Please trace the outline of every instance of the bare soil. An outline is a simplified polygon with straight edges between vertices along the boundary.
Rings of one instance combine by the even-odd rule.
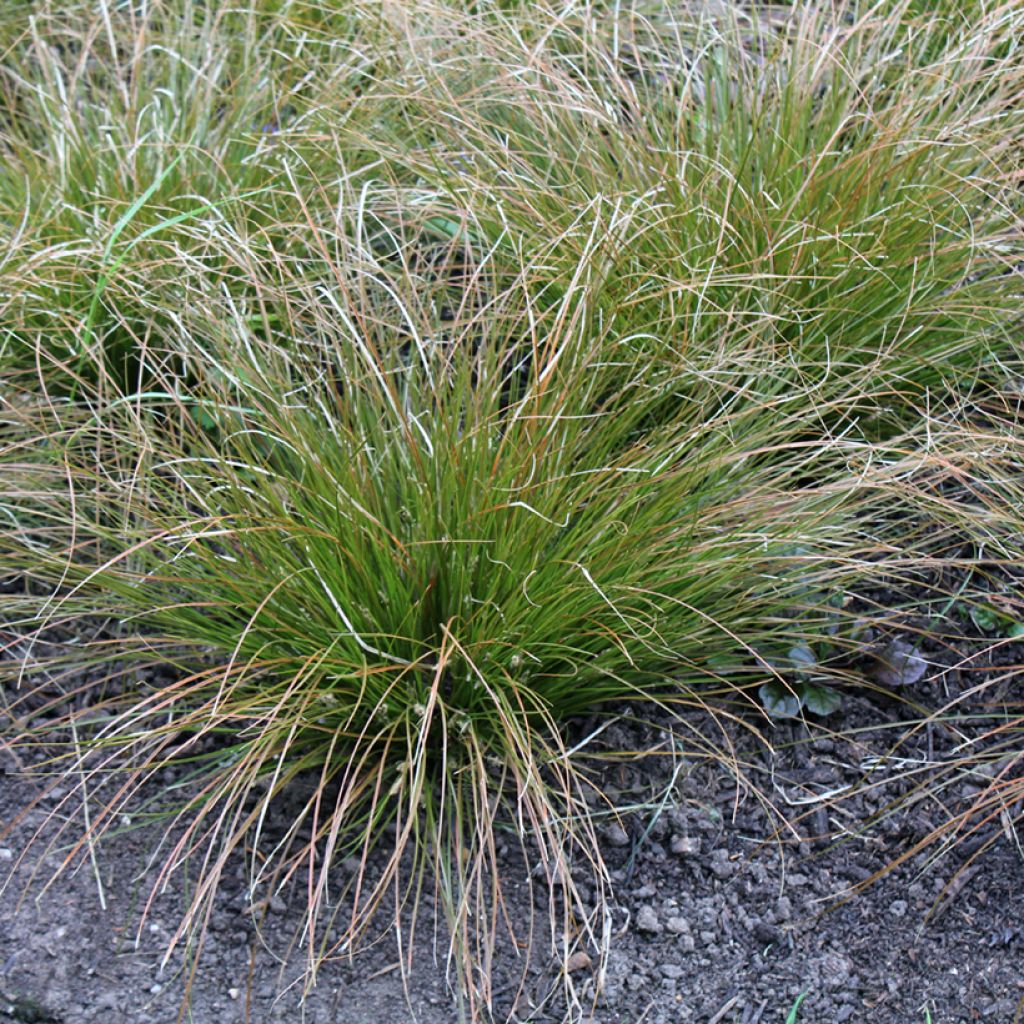
[[[856,896],[851,890],[907,851],[988,780],[961,779],[940,793],[887,810],[912,784],[903,771],[942,764],[964,741],[964,732],[938,723],[897,742],[908,704],[937,707],[988,678],[1006,695],[1021,692],[1024,651],[1020,645],[994,641],[961,647],[921,644],[930,671],[896,700],[857,690],[834,717],[844,736],[821,724],[787,721],[769,727],[770,750],[739,724],[726,730],[697,710],[683,713],[686,729],[731,745],[751,780],[797,823],[779,833],[777,819],[721,765],[688,747],[683,731],[671,742],[664,714],[645,722],[623,716],[602,732],[594,747],[656,751],[650,756],[603,765],[606,788],[620,805],[644,807],[603,827],[614,886],[612,945],[600,987],[596,949],[572,965],[577,1004],[568,1006],[559,978],[564,966],[540,953],[526,966],[516,957],[495,966],[497,1018],[542,1022],[572,1017],[597,1024],[782,1024],[796,999],[806,993],[798,1019],[805,1024],[881,1024],[1009,1022],[1024,1018],[1024,860],[1010,818],[992,821],[937,859],[932,845]],[[65,854],[38,844],[21,859],[32,834],[52,827],[62,791],[39,800],[40,786],[7,757],[0,783],[0,824],[23,816],[0,850],[12,875],[0,898],[0,1023],[38,1024],[304,1021],[313,1024],[448,1024],[459,1018],[446,984],[443,935],[433,933],[429,906],[420,927],[409,985],[402,980],[394,929],[382,919],[377,942],[355,959],[327,964],[304,1001],[298,984],[301,956],[284,957],[302,918],[302,884],[273,900],[259,926],[246,901],[243,863],[221,889],[194,977],[176,960],[160,964],[182,900],[175,890],[160,895],[138,931],[150,861],[160,855],[160,827],[125,831],[43,892],[43,883]],[[513,881],[520,868],[509,853],[509,909],[526,923],[546,895]]]

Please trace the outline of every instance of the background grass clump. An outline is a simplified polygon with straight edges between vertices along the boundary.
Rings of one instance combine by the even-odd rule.
[[[951,8],[917,15],[899,5],[880,4],[843,15],[807,4],[782,25],[725,9],[716,16],[702,6],[662,12],[638,44],[597,26],[568,36],[552,28],[559,45],[539,48],[510,27],[497,44],[493,26],[458,22],[415,65],[409,90],[385,95],[375,143],[448,198],[454,225],[468,214],[496,255],[533,266],[537,300],[574,280],[585,264],[597,310],[622,333],[653,336],[652,372],[666,360],[684,401],[719,400],[748,388],[756,403],[769,394],[798,404],[815,377],[847,394],[854,430],[879,432],[914,420],[930,389],[968,386],[996,354],[1014,354],[1019,299],[1005,277],[1014,265],[1020,125],[1020,67],[1012,40],[1014,21],[1005,11],[969,18]],[[693,376],[692,390],[680,385],[675,370],[684,365]]]
[[[730,714],[763,729],[762,687],[830,712],[855,675],[866,624],[847,610],[857,589],[889,582],[923,589],[945,570],[1019,562],[1019,453],[1020,204],[1019,5],[922,12],[907,2],[774,12],[579,5],[541,22],[521,5],[330,6],[282,2],[216,10],[182,1],[146,13],[56,5],[3,28],[0,225],[7,247],[0,276],[4,616],[22,661],[5,663],[5,712],[21,750],[69,739],[76,785],[104,794],[74,850],[115,829],[169,767],[187,773],[187,795],[158,811],[177,828],[157,886],[199,864],[176,941],[199,937],[226,865],[252,849],[252,898],[301,878],[309,901],[303,947],[312,967],[357,945],[390,888],[410,910],[436,884],[469,1017],[491,1010],[490,963],[516,922],[501,922],[503,881],[495,831],[518,833],[526,862],[565,884],[551,900],[551,937],[563,959],[576,941],[606,953],[604,910],[573,898],[573,869],[605,882],[593,808],[601,797],[565,738],[575,716],[640,701],[673,708],[730,695]],[[268,815],[290,798],[284,837],[260,844]],[[334,864],[354,856],[360,868],[338,902]],[[1015,766],[1018,731],[1008,726],[1000,756]],[[146,670],[164,665],[175,675],[154,687]]]
[[[377,30],[375,17],[359,17],[357,4],[322,13],[318,32],[306,22],[313,8],[263,3],[249,8],[200,4],[158,5],[143,15],[126,6],[55,3],[34,6],[4,23],[4,58],[0,72],[0,216],[5,245],[0,358],[9,371],[21,366],[37,372],[49,392],[67,393],[75,376],[106,380],[119,391],[143,390],[153,371],[173,354],[152,348],[154,326],[173,324],[183,302],[182,275],[214,292],[247,295],[252,289],[221,256],[226,243],[254,258],[301,258],[305,250],[289,229],[301,212],[281,184],[308,172],[302,125],[329,87],[334,121],[342,124],[366,75],[383,71],[389,57],[385,47],[368,54],[359,48]]]

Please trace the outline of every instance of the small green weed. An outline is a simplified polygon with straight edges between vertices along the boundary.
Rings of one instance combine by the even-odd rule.
[[[785,1024],[797,1024],[798,1018],[798,1012],[801,1005],[804,1001],[808,993],[802,993],[796,1000],[789,1012],[786,1018]]]

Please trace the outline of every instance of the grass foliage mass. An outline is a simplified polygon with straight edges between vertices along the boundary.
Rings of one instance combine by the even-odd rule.
[[[1022,4],[921,5],[910,0],[774,6],[567,3],[328,4],[267,0],[236,6],[174,0],[154,5],[50,3],[17,7],[0,31],[0,540],[8,743],[27,757],[46,751],[75,783],[64,806],[96,793],[87,826],[64,841],[69,865],[128,815],[169,819],[172,837],[154,889],[192,873],[177,942],[199,942],[222,874],[246,853],[254,902],[297,880],[309,903],[301,943],[311,968],[358,945],[393,891],[399,915],[437,890],[446,915],[452,975],[466,1017],[492,1013],[491,962],[520,924],[504,918],[502,847],[510,837],[551,885],[550,938],[564,960],[575,944],[607,952],[605,907],[575,898],[581,870],[607,891],[596,827],[605,804],[575,730],[584,713],[706,705],[770,733],[760,690],[794,691],[812,653],[816,709],[831,712],[848,686],[867,623],[847,609],[859,587],[924,588],[953,571],[981,585],[1020,566],[1021,92]],[[999,727],[998,769],[980,810],[1005,807],[1005,788],[1020,785],[1020,708]],[[687,736],[690,751],[730,760],[716,737]],[[152,797],[168,771],[180,773],[179,799]]]

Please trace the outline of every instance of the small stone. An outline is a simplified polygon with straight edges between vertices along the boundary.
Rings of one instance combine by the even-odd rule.
[[[835,989],[844,988],[848,983],[853,967],[852,962],[844,955],[837,952],[830,952],[825,954],[821,962],[820,975],[822,982],[827,989]]]
[[[667,963],[662,965],[658,968],[662,976],[668,979],[675,980],[681,979],[685,975],[685,970],[680,966],[676,964]]]
[[[837,873],[855,883],[864,882],[872,876],[871,870],[861,865],[851,863],[842,865],[837,869]]]
[[[578,950],[569,957],[566,963],[566,973],[571,974],[590,969],[592,966],[592,960],[585,950]]]
[[[630,844],[630,840],[629,835],[621,825],[617,823],[612,823],[604,828],[603,833],[608,844],[614,847],[624,847]]]
[[[984,1011],[986,1016],[997,1016],[997,1019],[1011,1020],[1018,1004],[1015,1000],[1007,999],[995,1001]]]
[[[233,987],[228,990],[228,994],[229,998],[233,1001],[238,1000],[240,993],[239,989]]]
[[[149,987],[149,992],[155,995],[159,994],[162,990],[162,985],[158,983],[155,983]]]
[[[627,989],[633,992],[640,992],[646,990],[651,981],[645,973],[635,972],[626,977],[625,982]]]
[[[287,908],[285,901],[279,896],[274,896],[269,900],[268,908],[271,913],[282,914],[286,912]]]
[[[689,934],[692,930],[689,922],[686,918],[679,916],[673,916],[667,919],[665,926],[668,931],[678,935]]]
[[[725,850],[716,850],[711,863],[709,866],[712,873],[720,880],[725,880],[731,877],[737,871],[737,865],[728,859],[728,852]]]
[[[771,925],[764,921],[759,921],[753,925],[752,933],[757,942],[764,946],[779,945],[783,939],[783,934],[781,930]]]
[[[908,905],[907,900],[899,899],[892,902],[889,907],[889,913],[895,917],[901,918],[907,913]]]
[[[698,856],[701,851],[701,842],[699,837],[687,836],[677,834],[672,837],[670,844],[671,853],[681,856],[686,857]]]
[[[0,861],[9,861],[13,859],[13,851],[9,848],[0,848]]]
[[[653,908],[649,905],[644,905],[639,910],[637,916],[637,929],[643,932],[655,934],[663,932],[662,926]]]

